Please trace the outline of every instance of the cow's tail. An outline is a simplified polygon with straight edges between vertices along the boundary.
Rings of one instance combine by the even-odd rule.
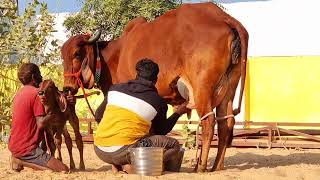
[[[239,62],[239,58],[240,60],[241,66],[240,64],[241,72],[241,78],[240,91],[238,104],[238,108],[237,108],[233,110],[233,114],[236,115],[240,113],[241,109],[242,99],[245,86],[246,72],[247,55],[248,45],[248,41],[249,37],[248,33],[241,23],[239,22],[235,19],[231,17],[229,17],[227,23],[231,28],[234,34],[234,37],[232,45],[232,64],[240,63]]]

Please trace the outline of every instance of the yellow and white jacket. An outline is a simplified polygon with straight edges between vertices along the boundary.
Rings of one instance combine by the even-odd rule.
[[[99,148],[107,152],[112,152],[120,148],[125,145],[133,144],[149,133],[151,126],[155,133],[164,135],[171,131],[179,117],[179,115],[174,113],[169,119],[166,118],[167,108],[166,102],[159,96],[155,87],[152,82],[142,79],[135,79],[137,80],[132,80],[127,83],[113,85],[110,89],[106,98],[103,104],[107,102],[106,107],[94,138],[94,144]]]

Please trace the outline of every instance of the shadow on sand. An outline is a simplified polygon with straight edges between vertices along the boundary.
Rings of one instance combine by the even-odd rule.
[[[263,168],[267,167],[272,168],[283,166],[295,165],[300,164],[315,165],[319,165],[320,163],[320,153],[292,153],[288,155],[269,155],[263,156],[265,155],[259,155],[252,153],[238,153],[233,156],[225,158],[225,169],[237,169],[242,170],[254,168],[255,169]],[[215,158],[209,158],[209,163],[210,163],[209,167],[212,167]]]

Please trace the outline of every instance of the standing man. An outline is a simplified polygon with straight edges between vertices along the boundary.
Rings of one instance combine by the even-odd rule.
[[[38,95],[38,89],[39,85],[42,81],[42,77],[38,66],[32,63],[26,63],[21,66],[18,72],[18,77],[23,86],[16,94],[14,98],[13,107],[12,125],[9,143],[9,149],[12,154],[11,166],[14,171],[21,171],[23,168],[23,163],[20,161],[31,164],[31,167],[36,167],[39,169],[44,169],[48,168],[55,171],[69,171],[68,167],[60,161],[49,155],[39,147],[39,143],[44,139],[44,132],[43,128],[50,117],[50,115],[45,115],[44,107],[43,106]]]
[[[116,84],[111,87],[106,98],[99,109],[103,109],[104,113],[99,125],[94,139],[95,151],[98,157],[105,162],[113,165],[113,169],[126,171],[130,174],[130,158],[128,149],[136,147],[162,147],[165,149],[164,156],[164,161],[165,169],[171,171],[179,171],[182,156],[179,143],[176,139],[164,136],[171,131],[180,116],[190,110],[183,103],[167,120],[166,116],[168,107],[164,99],[160,97],[155,86],[159,70],[158,64],[149,59],[141,59],[136,65],[137,74],[135,79],[122,84]]]

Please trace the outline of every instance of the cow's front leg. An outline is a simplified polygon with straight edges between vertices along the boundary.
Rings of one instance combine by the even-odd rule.
[[[85,167],[83,157],[83,146],[82,135],[80,133],[79,124],[79,120],[75,114],[71,116],[73,117],[69,120],[71,126],[73,127],[75,135],[77,147],[79,151],[80,157],[80,162],[79,169],[81,170],[85,170]]]

